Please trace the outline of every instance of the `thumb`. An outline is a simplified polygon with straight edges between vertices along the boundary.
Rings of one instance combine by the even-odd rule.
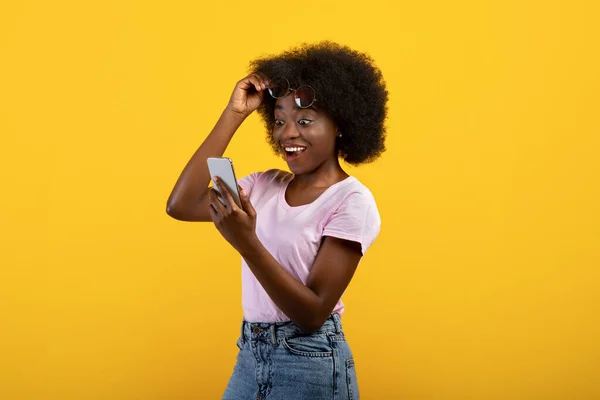
[[[240,192],[240,199],[244,210],[249,216],[253,218],[256,216],[256,212],[253,206],[250,201],[248,194],[243,188]]]

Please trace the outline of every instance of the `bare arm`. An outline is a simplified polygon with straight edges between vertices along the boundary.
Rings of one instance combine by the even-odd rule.
[[[239,81],[235,87],[229,103],[210,133],[188,162],[179,177],[168,199],[166,210],[168,215],[178,220],[187,221],[212,221],[208,209],[210,202],[208,196],[210,177],[206,160],[210,157],[221,157],[224,153],[234,134],[243,122],[260,104],[264,96],[264,90],[267,86],[266,78],[253,73]]]
[[[186,221],[211,221],[208,209],[208,186],[210,182],[210,178],[206,160],[210,157],[221,157],[224,153],[234,134],[243,121],[245,117],[226,108],[213,129],[185,166],[174,187],[167,202],[167,214],[176,219]]]
[[[352,279],[362,255],[359,243],[353,242],[331,237],[325,237],[311,270],[306,285],[286,271],[259,241],[253,246],[243,249],[241,253],[253,273],[274,303],[291,319],[306,332],[312,332],[322,326],[331,313]]]
[[[219,186],[221,192],[225,194],[225,205],[218,200],[214,188],[209,191],[211,218],[222,235],[242,256],[255,276],[272,300],[286,315],[307,332],[311,332],[323,325],[349,284],[362,257],[361,243],[330,237],[325,237],[320,247],[307,280],[306,285],[293,276],[278,263],[256,236],[256,213],[245,191],[240,192],[243,209],[238,208],[226,187]]]

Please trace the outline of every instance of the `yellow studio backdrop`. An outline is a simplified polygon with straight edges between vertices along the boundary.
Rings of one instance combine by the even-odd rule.
[[[176,222],[165,214],[166,199],[182,168],[216,122],[238,80],[244,76],[250,59],[327,38],[369,53],[384,72],[390,93],[387,153],[372,165],[348,169],[374,192],[383,220],[381,235],[364,259],[346,295],[345,328],[355,354],[362,398],[426,400],[465,399],[600,399],[600,238],[599,9],[596,1],[498,1],[240,2],[123,1],[3,1],[0,5],[0,227],[0,399],[112,399],[215,399],[220,397],[234,365],[241,312],[239,257],[211,225]],[[234,160],[238,175],[285,165],[270,152],[259,116],[253,115],[242,125],[226,154]]]

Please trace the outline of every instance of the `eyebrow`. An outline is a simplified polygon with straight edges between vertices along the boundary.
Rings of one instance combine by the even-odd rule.
[[[295,109],[300,110],[312,110],[316,112],[318,112],[312,105],[309,107],[304,108],[298,107],[296,105]],[[286,109],[281,105],[276,105],[275,108],[276,110],[280,110],[284,111]]]

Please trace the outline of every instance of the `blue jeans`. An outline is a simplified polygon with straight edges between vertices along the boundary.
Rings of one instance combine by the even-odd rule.
[[[242,322],[241,333],[237,343],[239,350],[235,367],[223,396],[222,400],[319,400],[323,399],[340,400],[354,400],[359,399],[357,380],[353,357],[344,335],[339,315],[334,312],[320,329],[313,333],[307,334],[293,322],[275,323],[256,323]]]

